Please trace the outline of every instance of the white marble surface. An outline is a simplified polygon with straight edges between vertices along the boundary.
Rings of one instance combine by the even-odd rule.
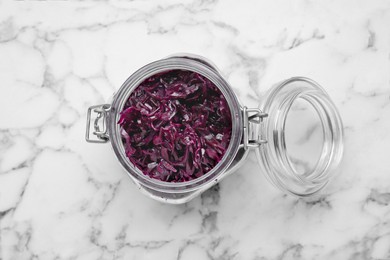
[[[26,1],[0,1],[0,259],[262,259],[390,259],[390,55],[390,1],[243,1],[223,0],[91,1]],[[244,103],[254,106],[258,101],[260,91],[289,76],[302,75],[315,79],[326,88],[340,110],[345,126],[345,156],[340,173],[328,188],[328,193],[317,200],[305,201],[284,195],[267,182],[258,169],[254,156],[236,173],[208,192],[184,205],[178,206],[160,204],[142,195],[124,173],[108,145],[91,145],[84,141],[86,107],[104,102],[132,72],[149,62],[177,52],[191,52],[205,56],[217,64]]]

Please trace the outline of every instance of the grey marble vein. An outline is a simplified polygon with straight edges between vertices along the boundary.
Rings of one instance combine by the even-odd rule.
[[[390,2],[377,0],[361,2],[349,0],[340,2],[298,1],[221,1],[211,0],[165,1],[20,1],[0,1],[0,260],[29,259],[212,259],[293,260],[330,259],[379,260],[390,259],[390,162],[389,158],[390,132],[390,33]],[[307,76],[323,85],[340,111],[345,127],[345,155],[340,170],[323,195],[309,199],[299,199],[281,193],[268,182],[259,168],[254,155],[236,172],[195,199],[183,205],[164,205],[141,194],[120,166],[109,145],[91,145],[84,142],[85,114],[89,106],[106,102],[130,74],[147,63],[180,52],[195,53],[206,57],[215,63],[232,86],[241,102],[250,107],[258,106],[265,92],[276,83],[293,76]],[[307,159],[312,157],[303,154],[299,148],[308,147],[321,131],[320,124],[312,124],[304,131],[300,129],[302,117],[296,116],[295,155],[289,159],[300,168],[310,169]],[[298,108],[293,111],[300,115],[306,110]]]

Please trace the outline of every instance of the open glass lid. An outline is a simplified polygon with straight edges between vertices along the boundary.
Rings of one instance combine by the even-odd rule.
[[[335,106],[323,88],[315,82],[307,78],[295,77],[278,84],[268,91],[259,108],[269,116],[260,124],[256,124],[254,131],[257,140],[264,140],[268,141],[255,149],[261,167],[267,178],[277,187],[283,191],[301,197],[311,196],[322,190],[329,182],[341,160],[343,152],[343,128],[341,119]]]

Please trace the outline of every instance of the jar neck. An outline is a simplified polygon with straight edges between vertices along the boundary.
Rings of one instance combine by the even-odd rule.
[[[143,185],[151,189],[169,193],[180,193],[194,191],[206,186],[220,178],[222,173],[227,169],[233,160],[239,148],[242,134],[242,115],[239,103],[232,89],[229,85],[211,64],[206,61],[202,62],[200,56],[195,59],[188,57],[172,57],[165,59],[156,61],[143,67],[131,75],[120,88],[114,98],[108,121],[108,126],[110,138],[113,149],[122,165],[133,179]],[[221,161],[212,169],[204,175],[196,179],[190,181],[177,183],[167,182],[153,179],[145,175],[129,161],[125,154],[125,150],[121,138],[120,129],[117,123],[126,101],[135,88],[140,85],[143,80],[153,75],[170,70],[186,70],[195,72],[207,78],[214,83],[217,88],[221,91],[229,106],[232,120],[232,132],[229,145]]]

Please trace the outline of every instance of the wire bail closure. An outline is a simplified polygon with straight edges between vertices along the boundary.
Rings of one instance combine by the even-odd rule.
[[[111,107],[109,104],[101,104],[103,105],[98,105],[89,107],[87,114],[86,136],[85,137],[87,142],[94,143],[104,143],[108,142],[109,138],[109,136],[107,132],[108,127],[107,129],[106,119]],[[92,113],[96,113],[97,114],[93,125],[94,131],[91,133],[97,137],[97,139],[91,139],[90,137],[91,119]],[[100,127],[99,121],[102,121],[101,125]]]
[[[269,116],[268,115],[268,114],[264,112],[257,108],[247,108],[245,105],[243,108],[243,126],[244,130],[243,135],[244,140],[243,141],[244,149],[246,150],[249,148],[256,148],[263,144],[267,143],[267,140],[259,138],[257,139],[250,139],[250,133],[251,123],[254,124],[260,124],[262,123],[264,118]]]

